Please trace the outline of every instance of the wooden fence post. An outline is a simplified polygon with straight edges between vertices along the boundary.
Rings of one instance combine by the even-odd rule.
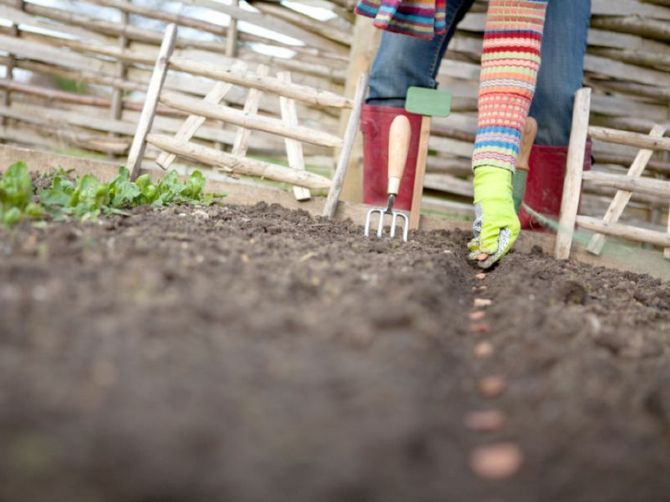
[[[566,171],[559,223],[558,233],[556,238],[555,253],[556,259],[564,260],[569,258],[581,191],[583,168],[590,112],[591,88],[583,88],[577,92],[575,98],[570,139],[567,160]]]
[[[152,126],[155,115],[160,93],[166,76],[170,57],[173,51],[176,39],[177,28],[176,24],[171,24],[167,26],[165,33],[148,87],[144,105],[139,120],[136,132],[131,145],[126,165],[130,172],[130,178],[134,180],[139,174],[141,164],[146,144],[146,138]]]

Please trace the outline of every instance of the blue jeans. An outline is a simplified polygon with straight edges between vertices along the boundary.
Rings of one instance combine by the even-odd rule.
[[[542,63],[538,77],[537,86],[530,113],[538,122],[538,132],[536,144],[559,146],[567,145],[569,141],[574,94],[582,85],[584,60],[591,10],[591,0],[549,0],[542,51]],[[383,32],[381,43],[371,69],[368,104],[403,107],[407,89],[412,86],[437,88],[436,77],[440,64],[457,25],[473,4],[473,0],[447,0],[447,33],[428,41],[388,32]]]

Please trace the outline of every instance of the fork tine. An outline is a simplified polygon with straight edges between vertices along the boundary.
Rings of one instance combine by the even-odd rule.
[[[397,213],[393,210],[392,215],[391,223],[390,238],[394,240],[396,233]]]
[[[377,233],[377,238],[382,238],[383,234],[384,224],[384,212],[380,210],[380,215]]]

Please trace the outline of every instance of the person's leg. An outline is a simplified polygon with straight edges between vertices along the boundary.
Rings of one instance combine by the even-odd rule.
[[[536,93],[529,113],[538,122],[538,134],[529,159],[529,168],[524,203],[533,210],[551,218],[558,218],[560,210],[572,117],[574,94],[582,86],[584,58],[586,49],[591,7],[591,0],[550,0],[548,6],[542,55],[542,64],[538,77]],[[521,227],[532,229],[543,228],[525,211],[520,212]],[[591,159],[589,150],[585,158],[585,169],[590,168]]]
[[[455,31],[456,26],[473,4],[474,0],[447,0],[446,33],[435,37],[431,40],[424,40],[390,32],[383,32],[380,45],[371,69],[368,98],[362,112],[360,122],[363,135],[363,202],[379,206],[385,205],[386,198],[389,132],[390,125],[396,116],[404,115],[409,118],[412,131],[406,165],[395,206],[398,209],[410,210],[411,204],[418,151],[421,116],[404,111],[404,105],[408,88],[414,86],[433,88],[437,87],[436,76],[447,46]]]
[[[559,146],[567,145],[570,133],[574,95],[582,85],[584,64],[591,10],[591,0],[550,0],[548,4],[542,52],[542,64],[539,72],[535,96],[531,106],[530,115],[538,121],[538,133],[535,144]]]
[[[423,40],[405,35],[388,32],[382,34],[381,43],[371,68],[367,103],[372,105],[398,107],[403,107],[407,90],[411,86],[437,88],[436,75],[449,42],[453,36],[457,25],[471,7],[475,0],[448,0],[447,5],[446,20],[447,34],[437,36],[430,40]]]

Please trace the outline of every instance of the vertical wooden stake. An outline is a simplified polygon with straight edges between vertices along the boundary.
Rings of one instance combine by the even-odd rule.
[[[291,168],[304,171],[305,166],[302,143],[294,139],[286,138],[284,139],[287,152],[288,163]],[[298,126],[298,118],[295,100],[281,96],[279,96],[282,119],[287,126],[292,127]],[[303,187],[295,186],[291,189],[297,201],[305,201],[311,199],[311,193],[309,189]],[[291,73],[286,71],[277,73],[277,77],[284,82],[291,83]]]
[[[236,18],[231,15],[229,24],[227,28],[226,39],[226,56],[232,58],[237,58],[238,26],[238,22]],[[231,5],[233,8],[237,8],[239,4],[239,0],[231,0]]]
[[[146,137],[152,126],[161,90],[164,83],[167,72],[170,57],[173,51],[176,39],[177,28],[176,24],[171,24],[167,26],[146,94],[145,101],[139,120],[135,135],[131,145],[127,162],[127,168],[129,169],[131,179],[136,179],[139,174],[140,168],[146,145]]]
[[[322,215],[330,220],[334,217],[347,170],[351,153],[359,124],[362,107],[368,84],[368,73],[363,73],[359,78],[355,93],[353,107],[351,111],[343,140],[343,144],[338,161],[336,169],[331,182],[331,186],[325,203]]]
[[[591,88],[582,88],[576,93],[573,113],[572,124],[568,153],[563,195],[562,199],[558,233],[556,238],[555,253],[556,259],[564,260],[569,258],[581,191],[583,168],[590,112]]]
[[[422,119],[419,139],[414,181],[410,215],[409,220],[409,229],[414,230],[419,229],[421,207],[423,192],[423,186],[426,168],[428,149],[428,143],[430,135],[432,120],[431,116],[423,116]]]
[[[632,195],[632,192],[618,190],[609,206],[603,219],[603,223],[616,223],[621,216]],[[640,177],[651,158],[654,152],[648,149],[642,149],[637,154],[627,173],[627,176],[634,177]],[[604,234],[594,234],[587,247],[587,251],[593,254],[599,255],[604,246],[606,238]],[[663,137],[666,131],[666,127],[659,125],[655,125],[650,132],[650,137]]]
[[[5,78],[9,80],[14,80],[14,71],[16,64],[16,58],[12,53],[8,53],[8,60],[5,66]],[[7,88],[3,95],[2,104],[6,107],[11,106],[11,91]],[[10,29],[10,35],[17,38],[20,38],[20,31],[18,27],[18,24],[12,23]],[[16,8],[22,11],[25,9],[25,4],[23,0],[16,0]],[[5,126],[7,125],[8,120],[6,116],[2,116],[0,119],[0,125]]]

